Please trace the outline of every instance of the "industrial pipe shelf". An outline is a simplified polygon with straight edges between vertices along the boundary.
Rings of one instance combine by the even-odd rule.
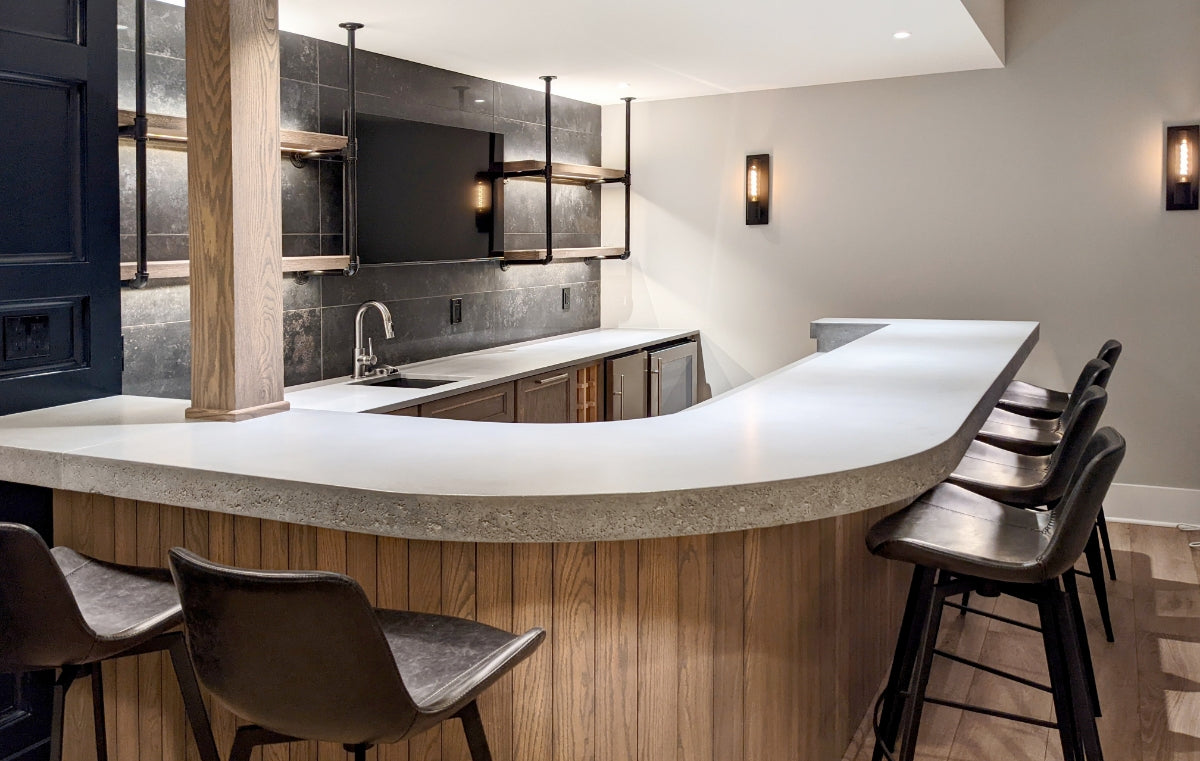
[[[291,130],[281,130],[281,152],[291,154],[334,153],[342,151],[346,146],[347,140],[346,136]],[[151,141],[156,142],[185,144],[187,140],[187,118],[152,114],[147,114],[147,138]],[[136,139],[135,126],[136,112],[129,110],[118,110],[118,124],[120,138]]]
[[[300,272],[315,272],[347,269],[351,257],[344,255],[337,256],[319,256],[283,257],[281,271],[285,273]],[[190,260],[169,260],[147,262],[148,275],[158,278],[185,278],[190,276]],[[129,280],[136,275],[138,265],[134,262],[124,262],[120,264],[121,280]]]
[[[602,258],[608,259],[625,257],[625,249],[621,247],[586,247],[582,248],[557,248],[552,251],[553,260],[576,260]],[[547,249],[522,249],[498,252],[507,262],[545,262],[551,254]]]
[[[551,165],[551,180],[556,183],[567,184],[589,185],[597,183],[624,182],[626,175],[625,171],[594,166],[556,162]],[[527,160],[523,161],[504,162],[502,174],[504,178],[544,181],[546,174],[546,162],[539,160]]]

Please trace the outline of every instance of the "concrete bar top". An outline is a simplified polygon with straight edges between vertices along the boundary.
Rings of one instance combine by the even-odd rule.
[[[854,320],[884,325],[827,353],[806,358],[685,412],[648,420],[566,425],[479,423],[302,408],[242,423],[184,423],[186,402],[119,396],[0,418],[0,479],[364,533],[440,541],[497,542],[596,541],[704,534],[789,524],[853,512],[911,499],[948,475],[1037,340],[1038,326],[1032,322]],[[840,322],[826,319],[813,330],[834,329]]]

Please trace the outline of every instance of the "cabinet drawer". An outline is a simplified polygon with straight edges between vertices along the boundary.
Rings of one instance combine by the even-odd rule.
[[[574,396],[576,374],[574,370],[561,370],[546,373],[517,381],[517,422],[526,423],[570,423],[575,421]]]
[[[420,405],[420,417],[489,422],[516,422],[514,401],[515,383],[506,383]]]

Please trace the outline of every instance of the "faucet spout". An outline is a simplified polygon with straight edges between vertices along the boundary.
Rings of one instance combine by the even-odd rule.
[[[371,308],[377,309],[382,318],[386,338],[391,339],[395,337],[392,315],[386,306],[381,302],[372,300],[361,305],[357,312],[355,320],[355,351],[354,380],[364,378],[367,370],[375,365],[378,361],[374,354],[363,345],[363,321],[366,314]]]

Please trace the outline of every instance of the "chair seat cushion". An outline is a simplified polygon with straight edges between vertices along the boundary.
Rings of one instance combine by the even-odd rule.
[[[964,456],[947,481],[992,499],[1016,506],[1040,506],[1046,503],[1044,492],[1050,473],[1051,457],[1042,455],[1025,455],[1010,451],[982,441],[973,441]]]
[[[912,504],[875,524],[868,533],[867,546],[872,553],[886,558],[944,570],[952,573],[1003,582],[1036,583],[1048,579],[1042,560],[1048,546],[1055,513],[1011,507],[952,484],[941,484],[917,498]]]
[[[86,623],[94,632],[98,641],[88,659],[97,660],[114,655],[175,627],[182,621],[181,605],[169,571],[162,569],[132,567],[100,561],[80,554],[66,547],[53,547],[51,552],[63,573]]]
[[[1019,380],[1014,380],[1007,387],[1000,398],[999,407],[1020,413],[1046,415],[1056,417],[1064,412],[1071,396],[1066,392],[1049,389]]]
[[[406,687],[420,712],[431,715],[452,713],[468,703],[513,666],[533,652],[544,637],[542,629],[534,629],[522,635],[516,635],[487,625],[461,618],[404,611],[377,610],[377,616]]]

